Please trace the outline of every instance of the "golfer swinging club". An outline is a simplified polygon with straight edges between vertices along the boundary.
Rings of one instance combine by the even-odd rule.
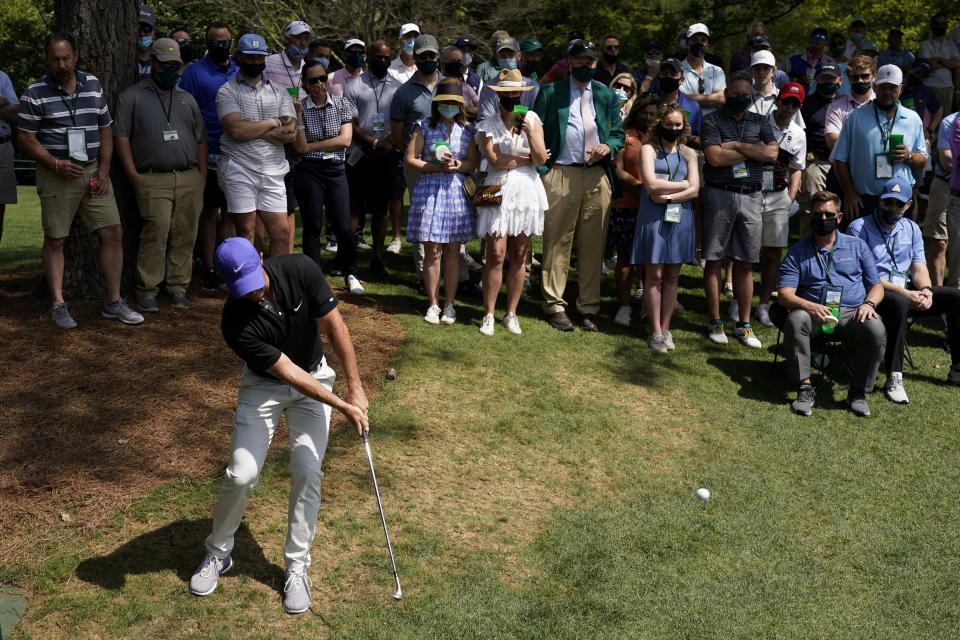
[[[281,412],[285,411],[290,439],[291,487],[288,516],[288,530],[284,550],[286,568],[283,607],[288,614],[302,613],[310,607],[309,550],[314,537],[321,496],[321,465],[328,438],[331,406],[345,415],[360,435],[369,430],[366,395],[361,382],[349,332],[337,308],[337,300],[315,262],[304,255],[280,255],[262,262],[258,251],[245,238],[235,237],[225,240],[216,250],[216,264],[230,295],[222,310],[221,328],[225,341],[244,362],[233,429],[230,461],[218,496],[211,533],[205,542],[206,554],[190,581],[190,592],[201,597],[214,592],[219,576],[232,567],[231,550],[245,509],[258,479]],[[325,334],[347,376],[348,394],[345,402],[331,391],[336,373],[326,364],[319,333]]]

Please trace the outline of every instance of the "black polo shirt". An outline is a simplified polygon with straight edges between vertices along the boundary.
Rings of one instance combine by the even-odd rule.
[[[740,120],[735,120],[724,107],[712,112],[703,118],[701,126],[701,142],[704,149],[711,146],[718,146],[725,142],[738,140],[741,142],[753,144],[757,143],[768,144],[775,140],[768,116],[746,111]],[[722,185],[741,185],[762,186],[763,164],[747,158],[745,164],[750,174],[748,178],[733,178],[733,170],[731,166],[713,167],[708,161],[704,167],[704,181],[709,184]]]
[[[813,153],[816,158],[823,160],[829,158],[830,150],[826,143],[825,136],[825,118],[828,107],[837,97],[829,98],[825,97],[818,92],[814,92],[806,98],[801,108],[801,114],[806,125],[807,146],[808,152]]]
[[[233,351],[257,374],[269,378],[275,378],[266,371],[284,354],[305,371],[312,372],[319,364],[323,356],[322,344],[316,319],[324,316],[337,307],[337,299],[314,261],[304,254],[275,256],[264,261],[263,266],[268,276],[274,298],[273,302],[231,298],[226,301],[222,310],[221,328],[224,339]]]

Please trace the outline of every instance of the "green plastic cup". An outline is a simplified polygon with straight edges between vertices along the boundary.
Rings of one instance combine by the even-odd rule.
[[[889,138],[890,149],[891,153],[891,161],[892,159],[892,153],[898,146],[903,144],[904,138],[903,134],[891,134]]]

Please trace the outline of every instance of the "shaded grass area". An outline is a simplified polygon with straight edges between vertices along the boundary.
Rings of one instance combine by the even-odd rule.
[[[325,462],[324,497],[313,554],[314,606],[304,616],[284,616],[280,606],[288,477],[285,453],[272,454],[237,538],[235,566],[212,596],[190,597],[184,584],[201,556],[219,480],[214,475],[161,486],[90,534],[63,526],[51,542],[0,561],[0,579],[32,589],[30,608],[14,637],[193,638],[386,638],[960,638],[960,546],[953,532],[960,513],[955,501],[960,465],[957,390],[944,386],[947,363],[939,320],[919,322],[909,337],[920,370],[904,372],[911,405],[894,406],[877,393],[869,397],[874,417],[857,420],[842,407],[848,381],[842,373],[823,387],[812,418],[793,416],[786,405],[794,391],[769,354],[777,330],[757,328],[764,350],[713,346],[706,340],[699,270],[684,268],[681,299],[688,310],[673,326],[678,350],[665,358],[649,351],[642,322],[626,330],[608,323],[616,304],[606,279],[604,334],[559,334],[538,319],[537,298],[525,296],[520,309],[523,336],[511,336],[499,326],[493,339],[476,332],[482,313],[476,299],[458,305],[458,325],[430,328],[421,321],[426,301],[413,293],[407,254],[386,257],[396,282],[369,282],[368,289],[407,329],[407,341],[394,358],[398,379],[387,383],[371,409],[372,445],[405,597],[400,603],[391,601],[392,577],[366,464],[355,434],[334,431]],[[701,485],[714,494],[708,502],[693,495]]]
[[[17,186],[18,204],[6,206],[4,217],[2,239],[0,239],[0,270],[20,269],[40,262],[40,248],[43,238],[40,220],[40,205],[35,186]]]

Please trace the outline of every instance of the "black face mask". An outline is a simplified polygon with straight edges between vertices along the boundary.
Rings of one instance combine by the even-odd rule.
[[[263,72],[265,68],[265,63],[260,63],[240,62],[238,66],[243,75],[249,78],[255,78],[260,76]]]
[[[931,29],[932,35],[936,37],[943,37],[946,33],[946,27],[942,26],[932,26]]]
[[[368,62],[368,67],[375,77],[382,78],[387,74],[390,62],[385,62],[373,59]]]
[[[504,95],[499,95],[499,100],[501,107],[509,112],[513,112],[514,107],[519,106],[521,101],[521,97],[508,97]]]
[[[865,95],[870,91],[871,87],[871,83],[864,82],[851,83],[851,90],[854,94],[859,95]]]
[[[524,61],[521,67],[521,71],[523,72],[523,75],[530,77],[539,70],[540,65],[540,61]]]
[[[603,56],[604,61],[608,64],[615,64],[618,60],[620,56],[616,54],[604,53]]]
[[[416,66],[419,72],[424,75],[432,75],[437,69],[439,64],[438,61],[420,61],[416,62]]]
[[[191,62],[195,59],[195,50],[193,44],[188,44],[180,47],[180,52],[181,56],[182,64],[185,65]]]
[[[229,58],[229,52],[228,48],[217,46],[208,46],[208,54],[213,62],[219,65],[226,63]]]
[[[912,88],[917,86],[922,83],[922,79],[913,74],[909,74],[906,79],[906,85]]]
[[[885,209],[885,208],[881,206],[876,210],[879,217],[887,224],[891,225],[896,223],[904,216],[905,212],[894,209],[892,210]]]
[[[831,96],[835,94],[838,90],[840,85],[837,83],[817,83],[817,91],[824,95]]]
[[[652,121],[647,118],[637,118],[637,129],[641,132],[646,133],[648,130]]]
[[[662,139],[672,143],[679,139],[680,135],[683,133],[683,129],[666,129],[661,127],[659,133]]]
[[[695,57],[702,57],[706,54],[707,46],[708,45],[698,42],[689,46],[688,52]]]
[[[822,236],[827,236],[831,234],[836,230],[838,223],[837,217],[826,219],[821,218],[823,217],[816,217],[811,220],[811,227],[815,235]]]
[[[663,93],[671,93],[675,91],[679,88],[680,80],[675,78],[667,77],[661,77],[659,80],[660,88]]]
[[[443,64],[443,73],[446,77],[455,78],[460,78],[462,74],[462,66],[460,62],[448,62]]]

